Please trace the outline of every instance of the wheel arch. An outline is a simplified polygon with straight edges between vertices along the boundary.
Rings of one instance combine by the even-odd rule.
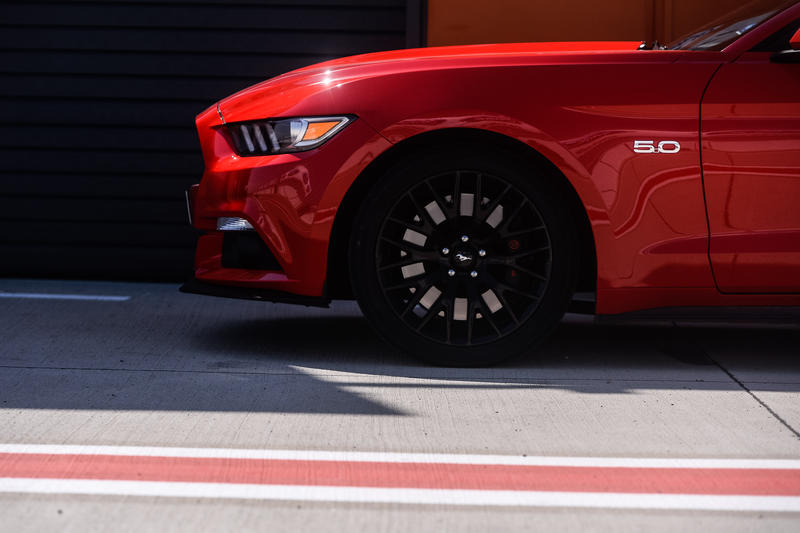
[[[334,299],[352,299],[352,290],[350,286],[348,249],[354,221],[360,205],[377,179],[396,162],[420,152],[448,145],[464,143],[475,143],[512,153],[531,168],[546,168],[561,177],[559,181],[570,210],[576,218],[580,239],[580,266],[577,290],[581,292],[595,292],[597,284],[597,256],[595,238],[585,205],[575,188],[558,166],[536,149],[523,142],[503,134],[481,129],[469,128],[447,128],[417,134],[396,143],[382,153],[365,168],[354,181],[341,201],[334,220],[329,242],[326,279],[327,296]]]

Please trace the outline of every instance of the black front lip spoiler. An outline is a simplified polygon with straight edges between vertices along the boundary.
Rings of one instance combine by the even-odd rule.
[[[192,277],[180,287],[179,292],[228,298],[252,300],[269,302],[295,304],[313,307],[329,307],[330,302],[328,298],[297,295],[286,292],[246,287],[222,285],[200,281]]]

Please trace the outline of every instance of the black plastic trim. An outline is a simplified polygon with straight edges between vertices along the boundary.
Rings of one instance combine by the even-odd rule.
[[[282,271],[280,264],[272,253],[269,248],[255,231],[225,231],[223,240],[221,263],[224,268],[231,268],[273,271]]]
[[[299,295],[286,292],[246,287],[223,285],[201,281],[192,276],[179,288],[180,292],[186,293],[237,299],[241,299],[280,303],[284,303],[326,308],[331,304],[328,298]]]
[[[746,322],[751,323],[777,323],[800,324],[800,306],[687,306],[685,307],[666,307],[640,310],[617,314],[601,315],[596,315],[596,321],[601,323],[634,320],[697,320],[718,321],[732,323]]]

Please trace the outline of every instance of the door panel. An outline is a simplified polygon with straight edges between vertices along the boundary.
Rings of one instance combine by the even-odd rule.
[[[710,257],[717,284],[722,292],[765,293],[800,292],[800,64],[770,63],[770,52],[749,52],[732,63],[723,65],[712,80],[703,99],[701,128],[703,171],[710,231]]]

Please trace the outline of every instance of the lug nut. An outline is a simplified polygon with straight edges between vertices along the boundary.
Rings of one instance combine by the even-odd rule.
[[[469,236],[465,235],[462,235],[461,237],[461,241],[464,242],[468,242],[469,240]]]
[[[478,276],[478,272],[474,270],[470,272],[470,276],[473,278],[476,278]]]
[[[479,256],[482,257],[486,256],[486,251],[484,249],[480,249],[478,252]]]
[[[449,248],[445,247],[443,249],[442,247],[441,253],[444,255],[448,255],[450,251]]]
[[[448,275],[448,276],[452,277],[455,276],[455,270],[451,269],[449,269],[447,273]]]

